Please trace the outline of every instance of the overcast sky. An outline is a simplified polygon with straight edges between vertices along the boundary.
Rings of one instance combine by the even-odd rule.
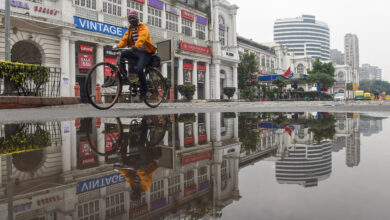
[[[344,44],[343,40],[346,33],[356,34],[359,38],[360,60],[360,65],[366,63],[376,66],[382,69],[382,78],[390,82],[390,0],[329,0],[325,1],[317,0],[273,0],[269,1],[249,0],[227,0],[239,6],[237,18],[237,33],[241,36],[252,39],[260,43],[273,41],[273,24],[276,19],[285,18],[293,18],[301,16],[303,14],[315,15],[317,20],[322,21],[328,24],[330,31],[330,43],[331,49],[337,49],[344,52]]]

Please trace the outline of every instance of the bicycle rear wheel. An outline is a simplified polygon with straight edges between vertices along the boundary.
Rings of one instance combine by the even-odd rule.
[[[122,87],[118,68],[114,65],[110,63],[105,62],[101,62],[93,66],[88,73],[87,79],[84,86],[84,90],[90,103],[97,109],[105,110],[111,108],[117,101],[121,93]],[[97,86],[96,79],[98,77],[102,77],[104,81],[103,80],[101,85]]]
[[[166,95],[165,82],[164,78],[158,70],[154,68],[148,68],[148,73],[146,77],[148,85],[148,90],[150,93],[147,99],[144,100],[145,104],[152,108],[155,108],[159,106],[161,102],[166,98],[164,98]]]

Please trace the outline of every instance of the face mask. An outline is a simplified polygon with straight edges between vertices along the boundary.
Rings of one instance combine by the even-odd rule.
[[[138,20],[133,20],[129,23],[134,27],[136,27],[138,23]]]

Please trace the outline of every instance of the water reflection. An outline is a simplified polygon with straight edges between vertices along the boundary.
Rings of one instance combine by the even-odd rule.
[[[305,187],[318,187],[320,181],[330,178],[332,171],[332,152],[338,152],[345,148],[345,164],[349,167],[359,166],[360,160],[360,133],[366,136],[379,133],[382,129],[382,118],[348,113],[305,113],[209,113],[145,116],[137,118],[89,118],[58,122],[12,124],[1,124],[0,143],[0,160],[2,167],[0,175],[0,212],[11,216],[15,219],[132,219],[153,218],[160,219],[183,218],[199,219],[206,216],[212,218],[223,217],[223,209],[241,198],[238,183],[239,171],[262,160],[275,161],[275,179],[278,184],[293,184]],[[5,214],[0,219],[7,219]]]

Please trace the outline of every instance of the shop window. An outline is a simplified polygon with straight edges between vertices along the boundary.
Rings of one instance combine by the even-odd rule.
[[[136,11],[138,14],[140,22],[143,22],[143,11],[144,5],[141,3],[130,0],[127,0],[127,13],[129,13],[131,11]]]
[[[303,74],[304,72],[304,68],[303,64],[299,64],[297,67],[297,73],[299,74]]]
[[[193,22],[189,20],[182,18],[182,33],[186,35],[187,36],[192,36],[192,30]]]
[[[266,63],[266,67],[269,68],[270,66],[270,59],[267,55]]]
[[[166,29],[173,31],[178,32],[178,26],[179,16],[171,13],[166,13]]]
[[[158,9],[152,7],[148,7],[148,24],[161,28],[162,24],[162,11]]]
[[[79,219],[99,219],[99,200],[94,200],[96,201],[89,201],[83,204],[78,205],[78,211],[77,211]]]
[[[188,188],[194,185],[195,185],[194,174],[194,170],[191,170],[187,171],[184,175],[184,188]]]
[[[265,67],[265,58],[266,57],[262,56],[261,61],[261,66],[264,67]]]
[[[121,0],[106,0],[104,1],[103,2],[103,12],[113,15],[117,16],[121,16]]]
[[[226,28],[225,23],[223,17],[220,16],[219,19],[219,39],[221,43],[222,46],[226,45],[225,44],[225,30]]]
[[[207,167],[205,166],[198,169],[198,183],[200,184],[205,182],[208,181],[207,174]]]
[[[198,23],[196,25],[196,37],[202,40],[205,40],[206,38],[206,25],[205,25]]]
[[[114,216],[118,216],[124,213],[124,193],[122,192],[120,193],[119,193],[112,195],[106,197],[106,219],[116,217]]]
[[[164,198],[164,180],[160,180],[153,182],[153,183],[151,187],[150,194],[150,200],[153,201],[155,201]]]
[[[92,9],[96,9],[96,0],[74,0],[74,4],[79,6],[88,8]]]
[[[274,60],[271,60],[271,72],[274,72],[275,65]]]
[[[168,195],[176,194],[176,193],[180,192],[180,175],[176,175],[176,176],[169,177],[168,182],[168,187],[169,185],[168,191]]]

